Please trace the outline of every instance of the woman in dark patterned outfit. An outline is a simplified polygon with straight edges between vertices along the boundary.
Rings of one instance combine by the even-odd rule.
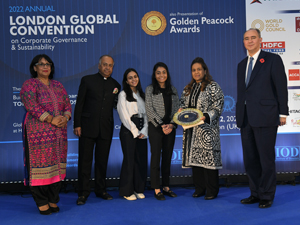
[[[207,66],[202,58],[196,57],[191,64],[192,80],[184,89],[180,101],[180,108],[196,108],[204,113],[204,124],[199,125],[184,131],[183,138],[183,151],[182,155],[183,159],[182,163],[183,167],[192,167],[193,176],[193,180],[195,187],[195,191],[192,197],[199,197],[205,195],[206,200],[214,199],[218,195],[219,189],[219,183],[218,170],[222,168],[219,123],[219,118],[222,112],[224,100],[224,95],[219,85],[212,79]]]

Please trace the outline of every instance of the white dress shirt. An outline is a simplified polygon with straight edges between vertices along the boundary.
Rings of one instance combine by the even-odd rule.
[[[145,106],[145,102],[144,101],[140,96],[138,92],[136,93],[133,92],[133,97],[138,101],[134,102],[130,102],[126,100],[126,93],[122,90],[119,94],[118,98],[117,109],[120,119],[123,125],[129,130],[130,130],[134,138],[135,138],[140,135],[138,134],[142,134],[146,137],[143,138],[147,138],[148,134],[148,122],[146,114]],[[137,114],[144,118],[144,125],[141,131],[139,131],[135,124],[131,121],[132,114],[133,115],[134,115]]]
[[[250,61],[250,58],[253,57],[252,66],[252,72],[253,70],[253,69],[260,53],[262,51],[260,50],[257,52],[252,56],[249,56],[248,54],[248,60],[246,69],[245,82],[246,80],[248,75],[247,73]]]

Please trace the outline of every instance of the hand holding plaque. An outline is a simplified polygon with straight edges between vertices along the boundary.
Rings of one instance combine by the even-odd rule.
[[[184,130],[192,127],[197,126],[204,123],[204,121],[200,119],[203,117],[203,113],[199,110],[194,108],[187,108],[185,109],[184,109],[179,112],[175,113],[173,119],[175,123],[182,126]]]

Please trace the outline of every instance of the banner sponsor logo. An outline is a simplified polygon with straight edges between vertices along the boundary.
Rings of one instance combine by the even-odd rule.
[[[293,127],[300,127],[300,117],[295,118],[291,119],[291,123]]]
[[[236,103],[233,97],[231,96],[224,96],[224,103],[223,112],[232,112],[232,111],[234,108]]]
[[[300,61],[295,61],[291,63],[293,64],[291,65],[300,65]]]
[[[171,164],[182,164],[182,149],[174,149],[173,152],[171,160]]]
[[[141,26],[144,31],[149,35],[156,36],[164,32],[165,29],[167,25],[166,19],[162,13],[155,11],[151,11],[147,13],[146,13],[142,19],[141,22]]]
[[[296,17],[295,19],[296,31],[296,32],[300,32],[300,17]]]
[[[290,112],[288,113],[293,114],[299,114],[300,113],[300,109],[292,109],[288,111]]]
[[[289,81],[299,81],[300,79],[300,70],[298,69],[290,69],[289,72]]]
[[[258,0],[254,0],[249,4],[258,3],[263,4]]]
[[[300,146],[275,146],[276,161],[300,161],[299,150],[300,150]]]
[[[296,101],[300,100],[300,93],[293,93],[292,98],[295,102]]]
[[[284,19],[265,19],[264,22],[260,19],[256,19],[251,23],[251,27],[254,28],[256,28],[260,30],[262,32],[264,29],[267,32],[286,32],[285,27],[282,26],[283,20]]]
[[[285,52],[285,42],[283,41],[279,41],[275,42],[262,42],[261,45],[261,49],[265,50],[263,51],[272,52]]]
[[[263,31],[265,26],[263,21],[259,19],[257,19],[253,21],[251,25],[251,28],[256,28],[260,30],[262,32]]]

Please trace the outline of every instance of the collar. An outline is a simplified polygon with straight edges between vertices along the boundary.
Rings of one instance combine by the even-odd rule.
[[[261,52],[261,50],[260,48],[258,52],[256,52],[252,57],[255,59],[253,60],[255,63],[258,57]],[[251,57],[248,53],[248,59]]]

